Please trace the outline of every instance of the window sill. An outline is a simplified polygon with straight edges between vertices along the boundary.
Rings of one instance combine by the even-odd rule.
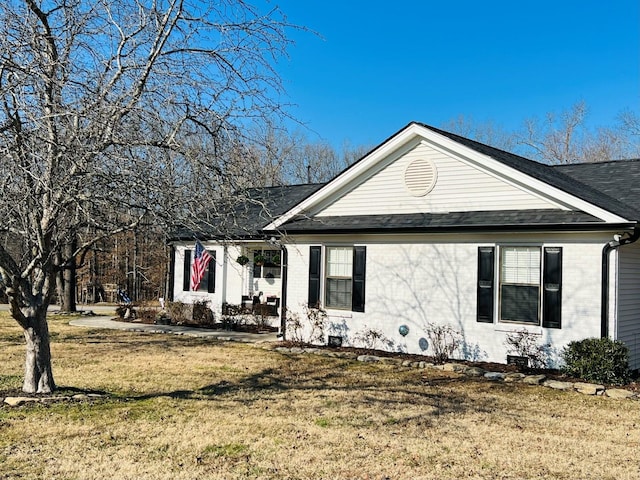
[[[326,307],[326,312],[328,317],[339,318],[349,318],[347,319],[353,318],[353,312],[349,310],[345,310]]]
[[[520,332],[524,330],[531,334],[538,335],[542,336],[543,330],[540,325],[534,325],[523,323],[495,323],[494,326],[494,331],[499,332],[513,333]]]

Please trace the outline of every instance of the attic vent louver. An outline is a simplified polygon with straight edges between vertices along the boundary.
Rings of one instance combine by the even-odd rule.
[[[417,197],[425,196],[434,188],[437,177],[436,169],[432,162],[426,159],[416,159],[409,164],[405,171],[405,185],[410,194]]]

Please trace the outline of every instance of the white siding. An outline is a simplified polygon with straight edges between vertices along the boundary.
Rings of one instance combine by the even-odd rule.
[[[623,341],[630,349],[630,368],[635,369],[640,368],[640,246],[637,242],[623,247],[618,250],[619,255],[618,270],[618,280],[617,287],[618,293],[617,316],[617,326],[616,339]]]
[[[367,246],[365,313],[334,310],[329,312],[329,325],[324,335],[341,335],[348,345],[362,346],[359,340],[369,328],[382,332],[385,340],[379,342],[378,347],[398,351],[429,355],[433,353],[429,346],[425,351],[426,328],[428,323],[451,326],[463,334],[464,343],[457,356],[472,360],[505,362],[507,353],[505,342],[507,333],[522,329],[522,325],[497,323],[489,324],[476,322],[477,246],[516,242],[520,244],[534,242],[541,245],[563,246],[562,329],[545,329],[541,327],[526,327],[531,331],[540,335],[540,341],[553,344],[553,361],[557,362],[562,348],[570,341],[600,335],[600,287],[601,249],[606,237],[592,236],[586,243],[578,243],[576,237],[569,235],[550,237],[529,235],[520,237],[510,236],[479,237],[463,236],[445,238],[433,236],[420,239],[358,238],[354,244]],[[300,240],[296,245],[289,247],[289,271],[288,308],[304,319],[303,305],[307,302],[309,247],[320,243]],[[405,338],[397,331],[402,324],[409,328],[409,334]],[[350,243],[335,236],[329,244]]]
[[[433,213],[459,211],[476,211],[514,209],[536,209],[559,208],[556,204],[541,198],[525,190],[478,169],[462,161],[445,155],[422,143],[408,153],[394,161],[388,160],[387,165],[333,203],[320,208],[319,216],[335,216],[356,215],[364,213],[373,214]],[[437,181],[432,191],[423,197],[415,197],[410,194],[404,182],[405,169],[415,159],[429,159],[437,170]]]

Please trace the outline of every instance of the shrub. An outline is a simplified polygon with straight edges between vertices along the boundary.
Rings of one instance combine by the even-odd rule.
[[[158,312],[157,309],[151,308],[141,308],[143,307],[137,309],[136,316],[141,323],[149,324],[153,324],[155,322],[156,318]]]
[[[303,305],[304,315],[304,320],[298,313],[287,310],[286,315],[286,321],[287,337],[290,341],[301,344],[308,343],[316,344],[320,343],[324,343],[325,332],[327,316],[326,311],[321,308],[310,307],[306,304]],[[308,324],[308,328],[305,328],[304,322]]]
[[[427,323],[426,331],[433,353],[434,362],[439,363],[443,363],[449,359],[462,342],[463,338],[461,333],[448,325],[436,325],[432,323]]]
[[[309,306],[306,303],[303,307],[307,321],[310,327],[309,339],[309,343],[324,343],[326,321],[327,319],[327,314],[325,310],[319,307],[315,308]]]
[[[303,328],[300,318],[299,314],[286,309],[286,325],[287,339],[295,343],[301,344],[304,342],[302,330]]]
[[[393,342],[379,329],[369,328],[365,326],[363,330],[356,333],[353,339],[355,344],[363,346],[364,348],[373,350],[378,349],[384,345],[392,346]]]
[[[588,338],[583,340],[571,342],[563,349],[562,355],[564,362],[563,372],[571,376],[594,382],[610,384],[625,384],[630,378],[629,366],[628,361],[629,357],[628,348],[622,342],[612,340],[608,338]]]
[[[167,310],[170,317],[173,323],[178,324],[183,324],[187,322],[191,319],[193,308],[191,304],[187,304],[182,302],[167,302]]]
[[[215,322],[214,316],[212,311],[209,306],[209,302],[206,300],[199,301],[194,301],[192,309],[192,324],[200,326],[213,326]]]

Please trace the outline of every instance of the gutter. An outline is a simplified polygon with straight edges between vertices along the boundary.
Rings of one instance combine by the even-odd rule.
[[[604,245],[602,252],[602,267],[601,290],[601,337],[606,339],[609,335],[609,281],[610,259],[610,252],[620,247],[633,243],[640,239],[640,228],[636,225],[631,235],[627,232],[621,235],[615,235],[613,240]]]

